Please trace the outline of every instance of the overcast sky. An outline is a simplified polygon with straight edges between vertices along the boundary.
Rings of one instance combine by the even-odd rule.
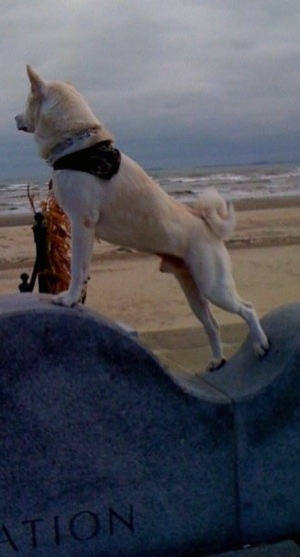
[[[39,0],[1,0],[0,37],[1,42],[0,165],[0,178],[49,176],[49,169],[39,158],[32,137],[15,130],[14,115],[23,110],[28,89],[25,64],[30,63],[46,80],[57,79],[70,80],[87,99],[97,116],[115,134],[117,146],[147,168],[166,167],[172,168],[260,161],[299,161],[300,120],[299,103],[300,73],[300,0]]]

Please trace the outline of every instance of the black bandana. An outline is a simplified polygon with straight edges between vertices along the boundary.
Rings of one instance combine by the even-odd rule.
[[[52,164],[54,170],[65,169],[80,171],[95,175],[103,179],[110,180],[114,174],[118,173],[121,160],[121,155],[119,151],[113,147],[111,141],[107,140],[108,141],[102,141],[90,147],[71,153],[60,158]]]

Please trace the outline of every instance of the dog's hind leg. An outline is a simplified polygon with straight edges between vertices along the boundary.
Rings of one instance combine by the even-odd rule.
[[[162,272],[172,273],[177,280],[183,291],[191,309],[200,322],[202,323],[209,340],[212,351],[212,357],[207,366],[207,370],[212,371],[221,367],[226,361],[223,355],[221,339],[218,325],[211,312],[208,301],[201,294],[191,274],[182,261],[172,257],[164,256],[160,266]]]
[[[260,324],[258,317],[254,308],[253,304],[240,299],[239,302],[239,307],[237,313],[245,320],[248,325],[253,341],[254,351],[258,357],[263,357],[269,348],[269,343],[267,337]]]
[[[269,343],[266,335],[262,328],[255,310],[252,303],[241,299],[237,292],[233,278],[231,274],[229,265],[228,264],[223,267],[222,271],[219,267],[219,274],[217,280],[206,281],[204,292],[205,295],[210,302],[224,310],[239,315],[247,323],[252,337],[255,354],[259,357],[263,357],[269,348]],[[201,289],[202,284],[201,283],[197,286]]]
[[[196,244],[191,250],[188,255],[186,264],[198,288],[202,295],[215,305],[228,312],[238,315],[245,320],[249,328],[253,341],[254,350],[257,356],[262,357],[266,353],[269,348],[268,340],[261,326],[255,310],[252,304],[241,299],[237,292],[232,274],[230,257],[223,243],[215,245],[213,250],[204,249],[200,250]]]
[[[261,326],[256,312],[252,303],[243,300],[235,293],[233,293],[224,289],[221,297],[215,296],[210,298],[213,303],[226,311],[239,315],[247,323],[252,337],[255,354],[259,357],[263,357],[269,348],[269,343],[266,335]]]

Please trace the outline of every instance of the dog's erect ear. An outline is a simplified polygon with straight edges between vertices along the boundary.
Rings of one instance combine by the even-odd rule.
[[[43,96],[43,95],[45,91],[45,83],[31,67],[30,65],[25,66],[27,70],[27,74],[31,84],[31,91],[33,95],[39,97]]]

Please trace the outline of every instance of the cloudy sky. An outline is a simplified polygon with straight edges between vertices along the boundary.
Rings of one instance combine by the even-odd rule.
[[[49,175],[49,168],[37,157],[37,150],[31,137],[15,130],[14,115],[23,110],[28,87],[24,64],[29,63],[47,80],[56,79],[70,80],[87,99],[97,116],[115,134],[117,146],[147,168],[168,167],[172,168],[260,161],[299,161],[300,125],[299,97],[300,79],[300,0],[41,0],[37,3],[30,0],[1,0],[0,35],[1,39],[0,179],[15,177],[30,178]]]

